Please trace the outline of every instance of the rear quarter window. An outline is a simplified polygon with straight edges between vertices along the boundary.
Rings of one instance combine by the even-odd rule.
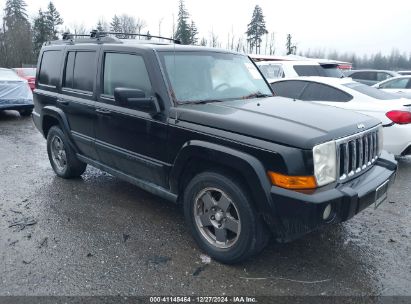
[[[301,81],[282,81],[278,82],[275,82],[271,84],[271,86],[276,96],[289,97],[287,98],[299,99],[301,93],[307,84],[307,82]]]
[[[59,84],[60,70],[61,51],[57,50],[51,50],[43,52],[42,58],[40,66],[39,77],[38,83],[44,85],[55,87]]]

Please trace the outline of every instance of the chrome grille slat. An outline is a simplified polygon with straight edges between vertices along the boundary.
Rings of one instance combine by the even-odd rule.
[[[344,143],[343,145],[343,149],[344,165],[344,169],[343,173],[346,175],[348,175],[349,171],[349,148],[348,143]]]
[[[359,157],[358,166],[360,172],[362,169],[362,167],[364,163],[364,150],[363,139],[361,138],[358,139],[359,143],[359,152],[358,159]]]
[[[351,172],[350,170],[349,176],[351,176],[355,174],[357,167],[356,165],[357,161],[357,155],[356,140],[354,140],[350,142],[352,152],[351,155]]]
[[[364,137],[364,144],[365,148],[364,155],[364,166],[363,166],[364,168],[369,165],[369,146],[368,137],[366,134]]]
[[[378,127],[344,138],[337,140],[338,161],[337,168],[339,168],[339,180],[342,181],[352,177],[360,173],[360,172],[374,164],[375,160],[379,157],[378,152],[378,147],[380,143],[378,143]]]

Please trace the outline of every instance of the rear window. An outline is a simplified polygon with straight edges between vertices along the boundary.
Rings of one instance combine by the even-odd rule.
[[[269,64],[271,65],[260,65],[258,66],[260,70],[265,77],[265,78],[270,79],[282,78],[284,77],[283,70],[281,66],[282,65],[273,65]]]
[[[353,82],[352,83],[348,83],[343,85],[365,95],[381,100],[391,100],[399,98],[397,96],[387,92],[359,83]]]
[[[314,76],[331,77],[340,78],[344,77],[344,75],[340,69],[335,65],[294,65],[294,69],[299,76]]]
[[[51,51],[45,51],[43,54],[40,69],[39,78],[38,82],[44,85],[48,85],[56,87],[59,82],[60,66],[60,51],[55,50]]]

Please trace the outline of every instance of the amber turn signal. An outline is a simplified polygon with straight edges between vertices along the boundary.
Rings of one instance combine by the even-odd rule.
[[[270,179],[272,184],[283,188],[290,189],[312,189],[317,188],[317,184],[314,176],[289,176],[269,171],[268,170],[268,175]]]

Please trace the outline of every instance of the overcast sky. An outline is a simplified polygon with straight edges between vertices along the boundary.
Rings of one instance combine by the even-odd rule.
[[[349,0],[339,1],[321,0],[301,1],[291,0],[243,0],[185,0],[186,8],[199,29],[200,35],[208,39],[212,30],[216,33],[224,46],[227,40],[227,34],[233,31],[237,36],[245,33],[247,25],[250,21],[254,6],[258,4],[262,7],[266,22],[267,30],[276,34],[276,54],[283,55],[285,48],[285,37],[288,32],[292,34],[299,50],[318,49],[329,51],[336,50],[340,52],[355,52],[360,55],[374,53],[378,51],[389,54],[394,47],[402,52],[411,53],[411,0],[382,1],[378,0]],[[151,35],[157,35],[159,30],[159,23],[161,19],[161,35],[171,36],[173,17],[177,17],[178,0],[118,0],[114,1],[104,0],[54,0],[53,2],[63,18],[66,26],[71,27],[75,24],[82,24],[87,28],[94,28],[99,18],[103,18],[109,23],[114,14],[127,14],[144,19],[148,25],[145,31],[150,30]],[[49,0],[26,0],[29,17],[34,17],[39,8],[45,9]],[[0,7],[4,8],[6,0],[0,0]]]

